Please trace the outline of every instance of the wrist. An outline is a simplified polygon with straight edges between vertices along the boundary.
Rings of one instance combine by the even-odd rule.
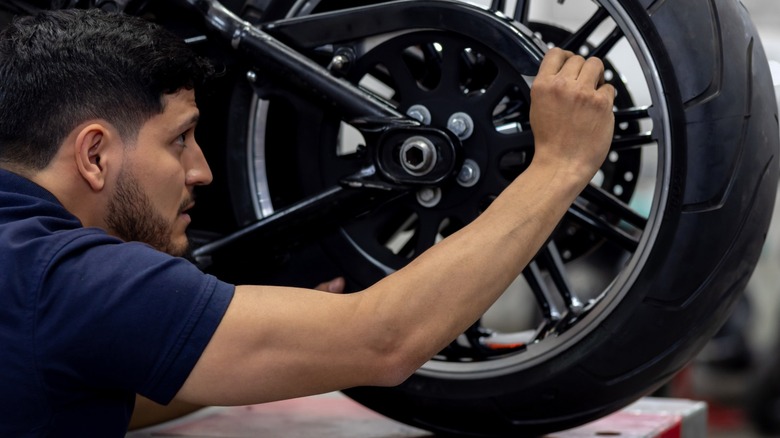
[[[529,173],[535,175],[534,178],[539,178],[543,181],[564,187],[569,186],[578,193],[590,182],[600,167],[602,161],[596,162],[595,160],[589,161],[580,160],[571,157],[549,154],[535,154],[531,163],[524,173]]]

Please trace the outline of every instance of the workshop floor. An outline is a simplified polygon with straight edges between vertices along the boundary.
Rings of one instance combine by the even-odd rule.
[[[227,408],[208,408],[177,421],[128,434],[126,438],[150,438],[162,436],[201,438],[234,437],[293,438],[422,438],[435,436],[429,432],[402,424],[384,417],[358,404],[340,393],[329,393],[321,395],[252,406]],[[706,436],[706,408],[703,402],[673,399],[647,398],[607,417],[571,430],[552,433],[544,438],[597,438],[605,436],[619,436],[627,438],[679,437],[675,432],[682,429],[689,432],[682,438],[702,438]]]

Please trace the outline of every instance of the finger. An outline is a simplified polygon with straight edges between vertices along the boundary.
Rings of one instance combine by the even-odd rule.
[[[566,61],[572,56],[574,56],[573,52],[566,51],[556,47],[554,47],[548,51],[543,59],[538,72],[537,75],[546,75],[551,76],[557,74]]]
[[[567,59],[565,63],[560,70],[560,74],[564,76],[564,77],[576,79],[580,77],[582,68],[586,62],[582,56],[577,55],[573,55]]]
[[[605,69],[603,62],[598,58],[592,57],[587,59],[582,66],[579,77],[582,81],[593,84],[595,89],[597,88],[605,83],[604,75]]]
[[[613,104],[614,103],[614,99],[616,95],[616,89],[610,84],[605,83],[597,87],[597,93],[602,94]]]
[[[335,293],[339,293],[343,292],[345,285],[345,281],[343,277],[338,277],[329,281],[321,283],[314,288],[314,289],[327,292]]]

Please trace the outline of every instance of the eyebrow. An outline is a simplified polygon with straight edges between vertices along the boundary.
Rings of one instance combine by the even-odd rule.
[[[188,119],[183,122],[176,125],[177,129],[175,130],[180,131],[187,127],[197,124],[200,118],[200,114],[199,112],[194,114]]]

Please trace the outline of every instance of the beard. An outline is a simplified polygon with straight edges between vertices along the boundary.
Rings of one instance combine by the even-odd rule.
[[[151,201],[141,188],[132,172],[126,169],[122,169],[118,177],[115,195],[109,202],[106,223],[114,235],[127,242],[134,241],[145,243],[159,250],[174,256],[184,256],[188,250],[188,243],[176,245],[172,239],[172,223],[168,221],[158,212],[154,208]],[[180,210],[191,201],[186,200],[180,205]]]

